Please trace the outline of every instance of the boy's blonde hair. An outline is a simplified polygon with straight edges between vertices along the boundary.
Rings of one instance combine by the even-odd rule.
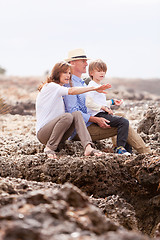
[[[91,78],[92,79],[93,79],[92,72],[95,70],[100,71],[104,71],[106,74],[107,70],[107,66],[106,63],[101,60],[102,59],[98,59],[96,60],[92,60],[94,61],[90,62],[89,67],[88,71],[89,69],[89,75]]]

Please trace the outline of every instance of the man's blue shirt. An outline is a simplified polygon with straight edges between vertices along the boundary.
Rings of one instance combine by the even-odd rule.
[[[85,104],[85,93],[82,94],[78,95],[68,95],[64,96],[65,111],[71,113],[75,111],[80,111],[82,114],[84,120],[87,126],[88,126],[92,123],[88,121],[91,115],[87,113],[87,108]],[[86,87],[86,85],[84,81],[80,78],[74,75],[72,75],[72,81],[73,87]],[[70,85],[66,85],[64,86],[68,86]]]

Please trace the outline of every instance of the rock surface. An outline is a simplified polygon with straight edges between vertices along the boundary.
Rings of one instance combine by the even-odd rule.
[[[132,157],[118,156],[113,153],[111,139],[102,140],[95,143],[97,148],[107,153],[101,157],[83,157],[83,149],[79,142],[75,142],[67,141],[63,149],[58,154],[59,159],[55,160],[48,159],[43,152],[44,146],[37,141],[35,133],[35,109],[34,109],[37,85],[42,79],[15,78],[2,80],[0,94],[5,95],[5,100],[12,108],[11,112],[4,115],[0,115],[0,239],[6,240],[19,239],[35,239],[40,240],[46,239],[61,240],[83,239],[87,240],[92,239],[126,240],[157,239],[160,237],[160,109],[160,104],[159,97],[150,95],[147,99],[147,94],[144,93],[138,96],[134,91],[118,90],[113,92],[109,95],[125,97],[124,104],[121,108],[112,110],[125,112],[125,114],[134,128],[138,130],[140,135],[151,148],[154,152],[151,154],[143,154],[139,155],[134,151]],[[7,90],[8,82],[10,87]]]
[[[54,240],[91,239],[95,239],[99,240],[104,239],[108,239],[113,240],[118,238],[132,240],[149,240],[150,238],[135,231],[129,232],[119,225],[103,215],[100,209],[91,204],[87,196],[77,188],[70,184],[66,184],[62,186],[57,186],[54,184],[37,184],[18,179],[17,180],[9,178],[5,179],[1,179],[1,183],[0,187],[2,199],[1,198],[0,215],[0,239],[34,239],[41,240],[49,239]],[[33,185],[32,190],[29,188]]]

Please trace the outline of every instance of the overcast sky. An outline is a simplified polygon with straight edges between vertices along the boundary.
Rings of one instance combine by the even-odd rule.
[[[160,0],[0,0],[0,66],[7,70],[7,75],[18,75],[22,76],[41,75],[48,70],[50,71],[56,62],[66,58],[69,50],[76,48],[84,48],[88,57],[93,58],[100,58],[106,62],[108,66],[108,71],[107,76],[112,77],[123,77],[160,78]]]

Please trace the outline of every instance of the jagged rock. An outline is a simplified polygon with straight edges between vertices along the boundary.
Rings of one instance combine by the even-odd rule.
[[[29,101],[27,102],[17,102],[16,105],[12,106],[10,106],[10,114],[15,115],[15,114],[24,115],[33,115],[34,112],[35,114],[35,103],[33,103]]]
[[[6,161],[1,156],[0,163],[0,174],[4,177],[10,176],[18,178],[24,178],[28,180],[54,182],[52,183],[63,184],[69,182],[75,185],[89,195],[93,195],[97,198],[101,197],[105,198],[114,195],[118,195],[133,206],[138,218],[138,229],[148,234],[152,233],[154,226],[160,222],[160,216],[159,214],[160,206],[150,202],[156,202],[156,198],[160,191],[159,187],[160,179],[160,158],[156,155],[152,155],[152,160],[150,155],[143,155],[133,156],[129,158],[124,156],[119,156],[109,153],[102,157],[89,157],[65,155],[61,156],[57,160],[47,159],[45,153],[41,153],[33,155],[24,155],[11,158],[10,161]],[[121,223],[126,227],[127,225],[126,221],[122,218]],[[128,218],[128,226],[132,227],[134,220],[131,225]],[[155,218],[150,219],[151,214]],[[123,216],[123,211],[119,211]],[[132,218],[134,215],[132,212]],[[135,225],[136,227],[136,220]]]
[[[160,239],[160,223],[158,223],[158,224],[155,231],[155,239],[157,237],[158,238],[159,237]]]
[[[140,121],[139,126],[137,130],[139,132],[144,132],[144,133],[149,135],[153,134],[160,133],[160,110],[157,108],[152,107],[151,109],[150,107],[146,114],[144,118]]]
[[[90,203],[86,195],[73,185],[69,184],[66,184],[60,188],[43,188],[40,190],[29,191],[22,195],[16,195],[11,193],[6,197],[11,199],[10,203],[6,202],[0,209],[0,239],[5,240],[13,239],[14,240],[20,239],[41,240],[49,239],[47,240],[56,240],[60,239],[64,240],[81,239],[87,239],[89,240],[94,239],[98,240],[107,239],[113,240],[118,238],[122,240],[128,239],[129,240],[149,240],[150,238],[137,232],[129,232],[103,215],[101,211]]]
[[[139,132],[141,136],[146,142],[150,142],[150,143],[155,151],[160,153],[160,111],[158,107],[150,107],[146,113],[144,117],[139,123],[137,131]]]
[[[136,218],[136,214],[134,209],[133,206],[128,203],[122,198],[121,198],[117,195],[113,195],[105,198],[97,198],[90,197],[91,202],[98,207],[103,210],[103,213],[109,218],[123,226],[127,229],[129,230],[133,230],[138,231],[138,224]]]

